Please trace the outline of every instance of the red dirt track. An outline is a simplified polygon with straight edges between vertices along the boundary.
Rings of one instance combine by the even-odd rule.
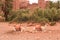
[[[60,40],[60,23],[58,23],[54,26],[48,26],[46,29],[48,30],[45,32],[41,32],[43,31],[33,33],[27,32],[14,31],[13,32],[13,27],[10,27],[8,22],[0,22],[0,40]]]

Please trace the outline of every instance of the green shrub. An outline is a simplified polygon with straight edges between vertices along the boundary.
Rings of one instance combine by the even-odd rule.
[[[12,21],[15,17],[16,19],[17,13],[18,12],[13,11],[11,11],[8,16],[8,21]]]
[[[57,22],[50,22],[50,26],[54,26],[56,23]]]
[[[45,9],[43,10],[39,8],[35,9],[32,13],[30,10],[26,9],[22,9],[15,11],[10,12],[10,14],[8,16],[9,21],[24,22],[30,21],[31,23],[31,21],[36,22],[45,22],[46,23],[50,21],[51,22],[57,21],[60,20],[60,9],[54,9],[56,8],[49,9]]]
[[[57,19],[56,18],[57,21],[60,20],[60,9],[58,9],[57,12],[56,17]]]
[[[45,16],[48,20],[49,19],[50,22],[57,21],[59,13],[57,13],[57,9],[53,8],[51,9],[45,9],[44,14],[44,18]]]
[[[40,9],[36,9],[32,15],[31,18],[32,21],[39,22],[43,22],[43,21],[47,22],[50,21],[46,18],[45,18],[44,14],[44,10]]]
[[[24,10],[20,9],[22,10],[13,11],[12,10],[8,16],[9,21],[14,21],[18,22],[23,21],[27,21],[28,20],[29,12],[28,10]]]

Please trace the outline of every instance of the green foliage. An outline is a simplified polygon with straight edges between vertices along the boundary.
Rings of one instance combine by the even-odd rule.
[[[50,26],[54,26],[56,23],[57,22],[50,22]]]
[[[0,8],[2,5],[2,1],[0,1]]]
[[[8,21],[8,17],[9,13],[12,9],[12,0],[2,0],[5,2],[2,2],[2,7],[1,8],[4,14],[5,20],[6,21]]]
[[[17,21],[15,22],[27,21],[29,18],[29,11],[27,10],[22,9],[17,11],[11,11],[13,12],[9,13],[8,19],[10,20],[8,21]]]
[[[53,8],[51,9],[45,9],[45,12],[44,13],[46,18],[50,19],[48,20],[52,22],[53,21],[58,21],[59,18],[58,17],[59,14],[57,9]]]
[[[55,17],[57,21],[60,20],[60,9],[58,9],[57,12],[56,17]]]
[[[10,0],[5,0],[5,11],[8,12],[12,9],[12,2],[14,1]]]
[[[48,4],[49,8],[53,8],[60,9],[60,1],[55,2],[49,1],[49,6]]]
[[[0,0],[0,10],[2,10],[3,2],[4,1]]]
[[[45,9],[43,10],[39,8],[37,9],[35,9],[32,13],[31,15],[31,11],[27,9],[22,9],[15,11],[10,12],[8,16],[9,21],[22,22],[28,22],[26,21],[33,22],[31,21],[35,22],[39,22],[42,23],[40,22],[46,23],[50,21],[51,22],[54,22],[60,20],[60,9],[53,8],[51,9]],[[54,23],[52,23],[52,24],[53,24]]]

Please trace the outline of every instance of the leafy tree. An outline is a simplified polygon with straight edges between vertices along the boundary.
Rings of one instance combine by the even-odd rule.
[[[8,15],[10,11],[12,8],[12,0],[5,0],[5,1],[2,7],[2,11],[4,12],[4,16],[6,21],[8,20]]]
[[[4,1],[0,0],[0,10],[1,10],[3,3],[3,2]]]
[[[49,1],[49,8],[52,8],[53,6],[53,2],[51,1]]]
[[[54,8],[59,9],[60,7],[60,1],[55,2],[49,1],[49,8]]]

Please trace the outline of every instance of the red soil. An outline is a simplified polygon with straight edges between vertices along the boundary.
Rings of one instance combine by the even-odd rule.
[[[10,24],[8,23],[0,22],[0,40],[60,40],[60,23],[58,23],[55,25],[54,26],[50,26],[48,25],[47,29],[46,27],[47,31],[45,32],[41,32],[43,31],[32,33],[26,32],[14,31],[13,32],[13,27],[8,25]]]

